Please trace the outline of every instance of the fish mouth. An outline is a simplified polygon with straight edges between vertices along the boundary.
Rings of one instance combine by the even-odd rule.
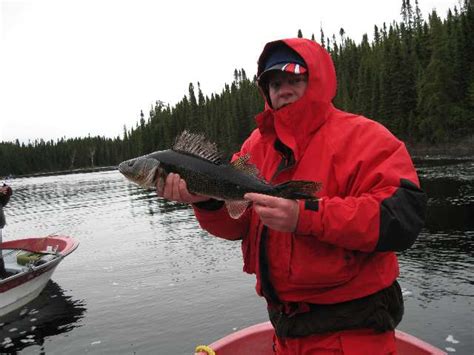
[[[155,188],[156,183],[155,179],[156,179],[159,163],[155,160],[143,158],[142,157],[128,160],[123,162],[118,165],[118,171],[123,175],[129,180],[143,187],[153,189],[151,188]]]
[[[119,164],[118,167],[118,171],[123,174],[125,169],[125,162],[123,162]]]
[[[120,173],[125,174],[129,171],[132,166],[133,168],[133,160],[130,160],[122,162],[118,165],[118,169]]]
[[[136,181],[138,177],[141,174],[137,174],[137,172],[134,165],[135,165],[135,159],[131,159],[123,162],[118,165],[118,171],[125,177],[129,180],[133,181],[134,182],[139,183],[139,181]]]
[[[128,177],[128,176],[133,175],[136,168],[137,158],[133,158],[135,159],[131,159],[121,162],[118,166],[118,171],[124,175]]]

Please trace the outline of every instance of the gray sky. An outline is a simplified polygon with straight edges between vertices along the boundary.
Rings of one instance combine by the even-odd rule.
[[[313,34],[319,42],[321,24],[327,37],[337,34],[342,26],[347,35],[359,43],[364,33],[372,34],[373,26],[400,20],[401,0],[318,1],[240,0],[235,2],[203,0],[197,1],[171,0],[166,1],[136,0],[0,0],[0,141],[11,141],[17,138],[24,142],[38,138],[51,139],[101,135],[109,138],[122,134],[124,125],[130,127],[136,124],[142,108],[147,119],[150,107],[158,100],[174,105],[187,94],[190,81],[196,86],[199,80],[204,95],[221,92],[225,83],[232,83],[234,68],[244,68],[249,78],[255,74],[257,57],[266,42],[282,38],[295,37],[299,28],[308,39]],[[425,19],[434,7],[443,19],[448,9],[458,5],[458,0],[418,0]]]

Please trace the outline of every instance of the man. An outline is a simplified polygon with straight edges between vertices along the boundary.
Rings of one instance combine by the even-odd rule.
[[[221,202],[188,193],[185,182],[176,174],[168,175],[164,188],[158,187],[158,194],[168,199],[193,204],[200,225],[214,235],[231,240],[241,239],[245,272],[257,274],[256,292],[267,300],[269,316],[275,330],[274,347],[277,354],[392,354],[396,352],[394,330],[403,315],[403,302],[400,288],[396,280],[399,271],[395,252],[411,247],[422,227],[427,199],[420,189],[417,175],[405,146],[381,125],[364,117],[337,110],[331,103],[336,93],[336,77],[333,63],[328,53],[315,42],[304,39],[289,39],[267,43],[258,61],[258,84],[266,103],[264,111],[256,117],[257,127],[232,159],[248,153],[264,178],[274,184],[290,180],[310,180],[323,183],[316,202],[296,201],[251,193],[244,196],[254,203],[239,220],[232,220]]]
[[[2,230],[6,223],[3,208],[8,202],[12,193],[12,191],[11,187],[5,184],[3,184],[3,185],[0,189],[0,245],[2,242]],[[5,277],[6,273],[4,265],[4,262],[2,254],[0,254],[0,278],[1,278]],[[0,253],[2,252],[0,248]]]

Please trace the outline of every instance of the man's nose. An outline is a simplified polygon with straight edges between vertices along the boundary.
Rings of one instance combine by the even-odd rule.
[[[282,94],[286,93],[291,92],[291,85],[288,81],[284,80],[285,81],[282,81],[279,89],[279,93]]]

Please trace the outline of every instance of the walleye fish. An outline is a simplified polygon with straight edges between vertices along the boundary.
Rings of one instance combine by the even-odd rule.
[[[233,218],[239,218],[251,202],[243,199],[245,193],[252,192],[291,199],[316,200],[315,194],[320,188],[320,184],[312,181],[290,181],[276,185],[272,185],[259,177],[258,169],[253,164],[249,163],[250,155],[244,155],[229,164],[223,163],[219,152],[215,143],[211,143],[202,135],[183,131],[177,139],[171,149],[155,152],[122,162],[118,169],[126,178],[144,188],[155,189],[157,184],[164,184],[166,177],[169,173],[176,173],[185,180],[189,191],[196,194],[208,195],[215,199],[224,201],[229,214]]]

